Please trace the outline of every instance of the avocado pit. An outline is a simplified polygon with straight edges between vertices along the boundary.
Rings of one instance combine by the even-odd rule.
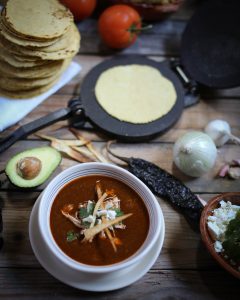
[[[35,178],[36,177],[37,177],[41,170],[42,166],[41,160],[35,157],[24,157],[18,161],[16,167],[18,175],[22,177],[23,179],[30,180]]]

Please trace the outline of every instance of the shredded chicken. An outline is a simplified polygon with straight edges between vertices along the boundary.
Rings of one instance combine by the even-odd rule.
[[[62,214],[68,219],[77,227],[81,229],[84,229],[84,227],[81,223],[81,221],[68,213],[67,213],[63,210],[61,210]]]
[[[63,212],[67,214],[74,209],[74,205],[72,204],[68,204],[64,206],[62,210],[63,211],[65,211]]]

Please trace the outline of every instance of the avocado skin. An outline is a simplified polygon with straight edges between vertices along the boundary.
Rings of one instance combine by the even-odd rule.
[[[44,183],[51,175],[60,163],[62,158],[60,153],[56,150],[50,147],[41,147],[29,149],[19,153],[14,156],[8,161],[6,165],[5,172],[11,182],[15,185],[22,188],[32,188],[40,185]],[[20,176],[17,172],[16,165],[17,167],[17,162],[21,159],[26,157],[35,157],[41,160],[42,166],[40,173],[36,177],[32,179],[25,179]]]

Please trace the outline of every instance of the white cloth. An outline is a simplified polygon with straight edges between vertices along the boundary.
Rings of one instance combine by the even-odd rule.
[[[38,96],[28,99],[22,99],[18,100],[16,99],[11,99],[4,97],[0,96],[0,132],[8,127],[13,125],[19,121],[46,99],[66,84],[75,76],[81,71],[81,67],[77,62],[72,62],[62,75],[58,82],[48,91]]]

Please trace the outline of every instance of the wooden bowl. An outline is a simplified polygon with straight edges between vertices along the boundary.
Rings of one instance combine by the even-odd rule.
[[[214,240],[209,232],[207,224],[207,220],[208,216],[212,215],[212,211],[218,207],[219,207],[219,202],[222,200],[226,201],[230,201],[231,203],[236,205],[240,205],[240,192],[234,192],[230,193],[224,193],[213,198],[208,202],[203,211],[201,215],[200,224],[200,228],[202,239],[203,241],[210,253],[217,262],[226,270],[233,275],[239,279],[240,279],[240,273],[237,269],[236,267],[232,266],[228,260],[224,258],[221,254],[217,253],[214,248]]]
[[[139,3],[133,2],[130,0],[108,0],[109,3],[114,4],[126,4],[131,6],[136,9],[144,20],[149,21],[156,21],[161,20],[165,18],[170,14],[176,12],[180,7],[184,0],[176,0],[172,3],[168,4],[159,4],[143,3]]]

